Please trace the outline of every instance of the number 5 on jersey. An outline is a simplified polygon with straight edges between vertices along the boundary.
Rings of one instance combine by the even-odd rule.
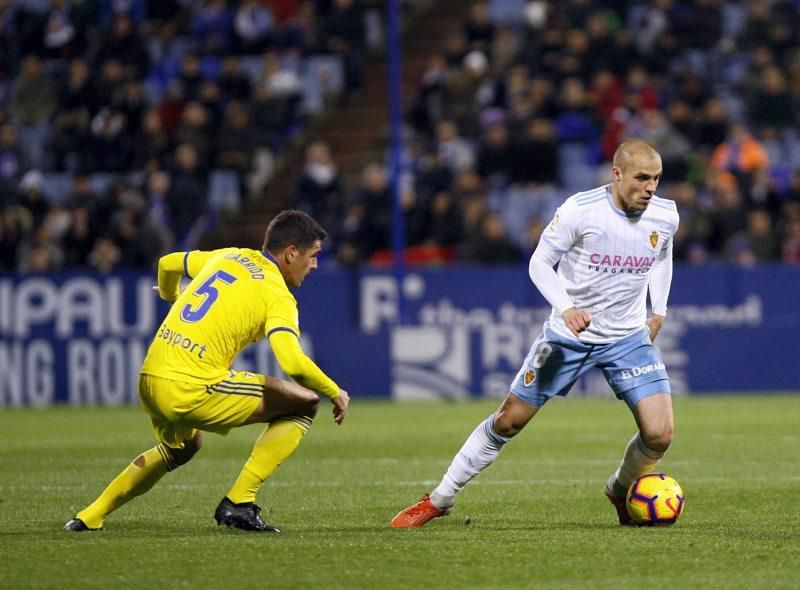
[[[182,309],[180,315],[182,320],[188,323],[193,323],[199,321],[209,310],[218,297],[219,293],[218,288],[213,284],[218,280],[225,284],[229,285],[236,281],[236,277],[222,270],[218,270],[202,283],[192,294],[204,297],[202,302],[194,309],[191,304],[186,304]]]

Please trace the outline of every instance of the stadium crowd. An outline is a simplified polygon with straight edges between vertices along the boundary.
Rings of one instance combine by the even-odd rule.
[[[357,90],[361,83],[364,26],[363,7],[352,0],[93,0],[0,0],[0,270],[43,272],[83,266],[105,271],[117,268],[151,266],[161,253],[176,248],[191,248],[219,210],[234,210],[243,194],[260,194],[273,169],[274,161],[310,114],[322,108],[329,95]]]
[[[433,264],[460,261],[491,264],[525,260],[559,203],[570,194],[607,182],[607,162],[621,138],[641,136],[663,154],[664,177],[657,193],[677,201],[682,221],[675,247],[676,258],[695,264],[721,260],[745,264],[773,260],[800,264],[800,0],[561,0],[480,0],[470,5],[467,18],[446,31],[406,109],[405,149],[400,192],[405,214],[409,259]],[[365,31],[362,4],[356,0],[96,0],[0,0],[0,270],[45,271],[86,266],[101,270],[150,265],[165,250],[192,246],[230,195],[260,194],[282,149],[333,84],[330,70],[320,70],[308,88],[305,73],[315,55],[337,56],[345,91],[359,91],[363,78]],[[369,163],[356,187],[346,187],[332,146],[316,141],[307,148],[306,164],[294,187],[294,205],[314,215],[331,232],[336,261],[346,266],[387,260],[391,234],[392,207],[385,161]]]
[[[675,246],[676,258],[696,264],[719,260],[745,264],[768,260],[800,263],[800,2],[794,0],[721,1],[481,0],[471,4],[467,19],[444,32],[440,51],[432,55],[406,116],[408,128],[402,195],[406,216],[409,260],[431,263],[455,260],[491,264],[524,260],[529,256],[558,204],[572,193],[607,183],[608,161],[622,138],[640,137],[650,141],[663,155],[664,176],[657,194],[678,201],[682,222]],[[317,144],[309,149],[307,168],[296,187],[296,201],[330,223],[342,220],[335,235],[339,260],[346,264],[386,260],[390,231],[391,207],[385,175],[377,162],[366,167],[360,187],[344,193],[329,145]]]

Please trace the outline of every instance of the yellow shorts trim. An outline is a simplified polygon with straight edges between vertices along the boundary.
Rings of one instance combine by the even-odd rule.
[[[243,425],[261,403],[266,379],[263,375],[231,371],[228,377],[221,381],[205,384],[190,383],[144,374],[140,375],[139,386],[139,396],[143,407],[150,417],[155,435],[158,441],[172,448],[183,448],[186,440],[190,440],[199,429],[224,435],[231,429]]]

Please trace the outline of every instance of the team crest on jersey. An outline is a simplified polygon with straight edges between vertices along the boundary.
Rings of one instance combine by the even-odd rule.
[[[650,233],[649,240],[652,248],[655,248],[658,242],[659,236],[658,232],[654,230]]]
[[[554,232],[558,229],[560,219],[559,218],[559,213],[557,210],[552,220],[548,226],[549,229]]]
[[[536,379],[536,375],[535,371],[531,369],[527,369],[523,376],[523,382],[526,387],[530,386]]]

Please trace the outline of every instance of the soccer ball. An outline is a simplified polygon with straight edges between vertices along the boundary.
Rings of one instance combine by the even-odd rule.
[[[631,484],[626,497],[627,511],[634,522],[640,526],[670,525],[675,523],[683,511],[685,496],[679,484],[671,477],[663,473],[642,475]]]

